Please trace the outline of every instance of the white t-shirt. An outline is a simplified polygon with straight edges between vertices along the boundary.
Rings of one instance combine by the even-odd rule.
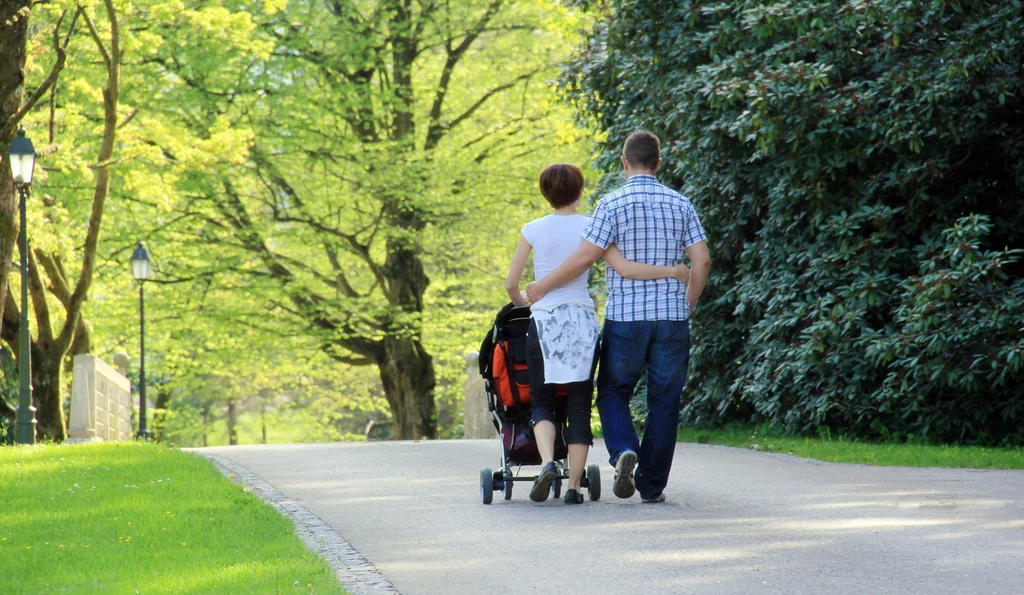
[[[522,234],[533,248],[535,277],[538,281],[550,274],[578,249],[582,242],[582,234],[589,222],[589,218],[579,214],[567,215],[552,214],[527,223],[522,230]],[[593,301],[587,290],[587,270],[578,277],[551,291],[531,307],[544,309],[565,303],[576,303],[588,305],[593,309]]]
[[[544,362],[545,384],[563,384],[589,380],[599,328],[593,302],[587,290],[587,271],[554,290],[531,307]],[[539,280],[550,274],[578,249],[582,242],[582,233],[589,223],[589,218],[581,215],[551,215],[529,222],[522,230],[523,235],[533,248],[535,276]]]

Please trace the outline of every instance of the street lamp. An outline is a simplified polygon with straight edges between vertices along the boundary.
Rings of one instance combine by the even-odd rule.
[[[140,402],[139,427],[136,437],[145,440],[149,440],[151,435],[147,427],[145,390],[146,382],[145,372],[144,323],[144,282],[150,278],[150,252],[140,240],[131,257],[132,270],[135,278],[139,281],[140,348],[139,384]]]
[[[28,318],[28,253],[26,211],[27,196],[32,182],[36,155],[32,143],[25,135],[24,129],[20,129],[9,145],[8,155],[12,171],[13,181],[19,192],[20,200],[20,223],[19,238],[21,278],[21,305],[19,333],[19,403],[16,415],[15,439],[17,444],[35,444],[36,409],[32,405],[31,366],[31,348]]]

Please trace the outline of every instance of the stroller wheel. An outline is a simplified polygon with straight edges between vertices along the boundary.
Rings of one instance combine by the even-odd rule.
[[[511,473],[507,473],[504,478],[504,487],[503,492],[505,500],[510,500],[512,497],[512,492],[513,484],[512,477]]]
[[[483,504],[491,504],[493,499],[494,485],[493,476],[491,470],[487,468],[481,469],[480,479],[481,499]]]
[[[586,470],[586,478],[589,497],[590,501],[597,501],[600,499],[601,491],[601,484],[599,466],[597,465],[589,465]]]

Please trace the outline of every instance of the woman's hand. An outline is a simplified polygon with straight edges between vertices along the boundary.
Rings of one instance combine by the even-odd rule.
[[[539,281],[534,281],[529,283],[525,292],[528,300],[531,304],[539,302],[546,295],[547,291],[543,289]]]
[[[673,266],[673,277],[679,281],[684,284],[688,284],[690,277],[690,269],[685,265],[680,263],[680,264]]]

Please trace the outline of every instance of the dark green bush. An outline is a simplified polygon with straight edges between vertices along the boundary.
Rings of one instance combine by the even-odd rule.
[[[611,171],[627,133],[648,128],[663,138],[663,180],[692,197],[708,232],[713,259],[712,281],[694,319],[694,352],[683,423],[712,425],[730,421],[773,422],[791,433],[813,433],[821,427],[861,437],[1021,444],[1024,440],[1024,198],[1024,14],[1020,1],[741,1],[708,3],[673,0],[582,2],[600,19],[567,71],[562,87],[587,125],[608,134],[597,163]]]

